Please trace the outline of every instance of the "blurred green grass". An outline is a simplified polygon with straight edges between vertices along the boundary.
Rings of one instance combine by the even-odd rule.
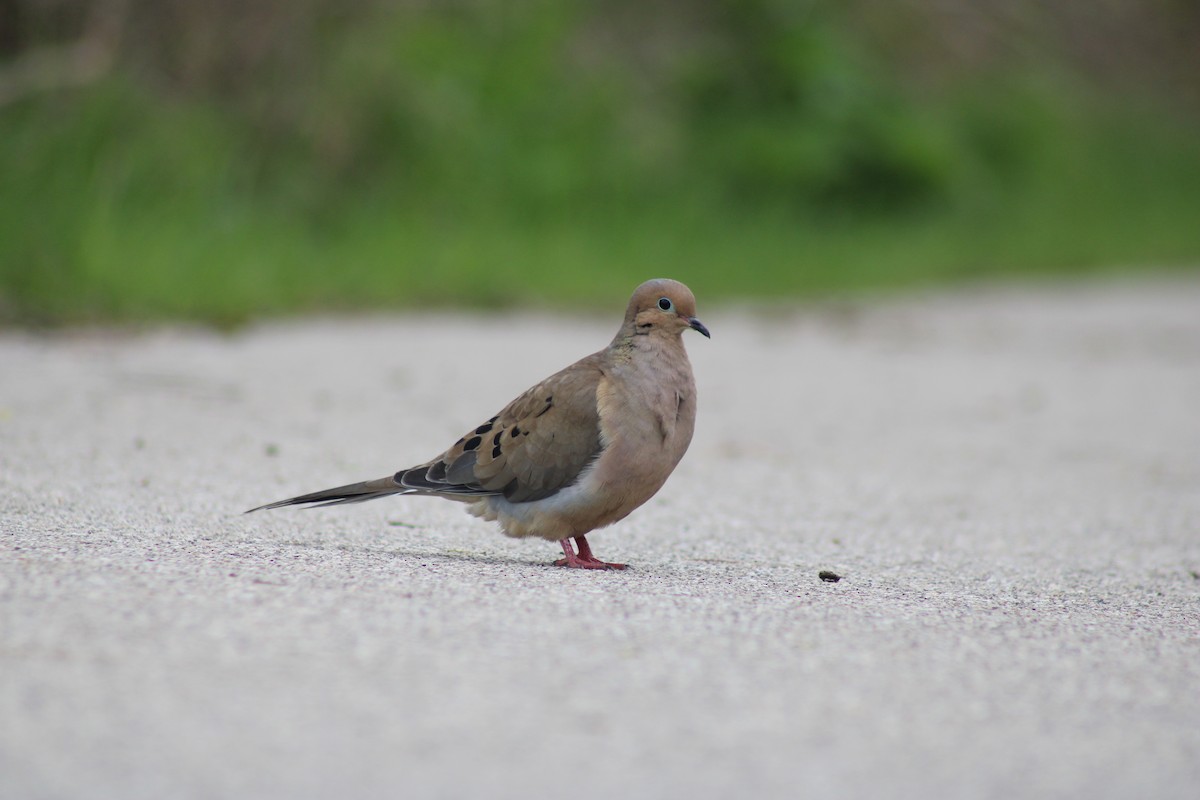
[[[1055,69],[984,72],[934,91],[915,90],[872,59],[830,18],[790,17],[782,4],[720,4],[720,47],[687,49],[653,70],[609,52],[581,57],[592,20],[570,3],[539,3],[519,12],[490,3],[418,14],[380,11],[331,26],[312,40],[312,71],[263,77],[235,90],[164,93],[126,69],[77,90],[31,95],[0,110],[0,320],[25,324],[184,318],[230,325],[252,317],[310,311],[449,306],[606,306],[648,276],[676,276],[708,298],[787,298],[977,280],[1070,275],[1142,268],[1196,269],[1200,257],[1200,123],[1157,102],[1099,93]]]

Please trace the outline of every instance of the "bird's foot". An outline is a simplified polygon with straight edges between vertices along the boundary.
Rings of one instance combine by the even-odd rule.
[[[585,560],[573,555],[572,556],[558,559],[554,562],[555,566],[574,568],[606,570],[619,570],[626,569],[627,564],[621,563],[606,562],[595,559]]]
[[[614,563],[601,561],[594,556],[585,537],[581,535],[574,538],[578,545],[578,555],[572,546],[570,538],[561,539],[560,544],[566,557],[557,560],[554,565],[571,568],[616,570],[625,569],[628,565],[621,563]]]

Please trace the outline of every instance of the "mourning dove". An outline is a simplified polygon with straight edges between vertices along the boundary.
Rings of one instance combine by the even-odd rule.
[[[504,534],[514,537],[536,536],[559,542],[565,555],[556,565],[592,569],[622,569],[626,565],[603,562],[593,555],[585,534],[618,521],[646,502],[662,487],[688,448],[693,434],[696,410],[696,388],[681,334],[689,328],[710,338],[709,330],[696,318],[694,295],[684,284],[668,279],[654,279],[641,284],[631,296],[621,327],[610,344],[533,386],[434,459],[386,477],[315,492],[260,506],[250,511],[293,505],[334,505],[360,502],[395,494],[431,495],[467,503],[467,511],[481,518],[498,521]]]

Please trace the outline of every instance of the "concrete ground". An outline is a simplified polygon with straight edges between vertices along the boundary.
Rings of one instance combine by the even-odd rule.
[[[393,471],[433,456],[537,379],[608,342],[626,298],[605,318],[428,316],[273,323],[228,336],[202,331],[0,333],[0,798],[284,798],[483,797],[1196,798],[1200,783],[1200,280],[1179,278],[1134,283],[967,291],[851,305],[703,313],[714,340],[688,335],[701,398],[693,448],[662,493],[625,522],[590,537],[599,556],[632,563],[623,574],[553,569],[554,545],[506,539],[450,502],[406,497],[335,509],[238,513],[255,504]]]

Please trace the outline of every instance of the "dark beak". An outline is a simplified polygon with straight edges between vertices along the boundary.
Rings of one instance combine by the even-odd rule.
[[[712,339],[709,331],[706,327],[698,318],[690,317],[687,320],[691,328],[697,331],[706,337]]]

